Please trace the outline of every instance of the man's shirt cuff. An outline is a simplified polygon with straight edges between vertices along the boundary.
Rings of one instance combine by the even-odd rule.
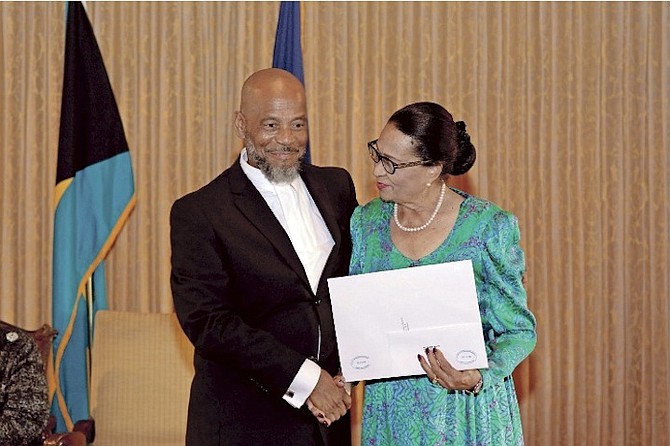
[[[320,366],[308,359],[306,359],[299,370],[283,397],[283,399],[296,408],[300,408],[305,402],[316,386],[320,376],[321,370]]]

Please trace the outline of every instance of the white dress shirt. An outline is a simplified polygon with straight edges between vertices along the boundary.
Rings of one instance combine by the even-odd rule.
[[[323,269],[334,244],[334,241],[318,209],[301,177],[297,176],[291,183],[271,183],[260,170],[248,164],[248,157],[246,148],[241,151],[240,163],[243,171],[262,196],[275,216],[286,232],[303,266],[313,292],[316,293]],[[297,408],[301,407],[314,389],[320,376],[321,368],[313,361],[306,359],[283,397],[288,403]],[[319,329],[319,348],[321,339]]]

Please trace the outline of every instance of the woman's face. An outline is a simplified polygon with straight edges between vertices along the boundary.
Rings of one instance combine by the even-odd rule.
[[[378,162],[373,165],[373,173],[381,199],[385,201],[391,201],[401,204],[420,201],[427,189],[426,184],[435,181],[439,176],[438,166],[425,166],[421,165],[397,169],[391,175],[383,168],[382,163]],[[414,150],[413,141],[411,137],[401,132],[391,123],[387,123],[380,135],[377,142],[378,153],[388,158],[397,164],[415,161],[419,160]]]

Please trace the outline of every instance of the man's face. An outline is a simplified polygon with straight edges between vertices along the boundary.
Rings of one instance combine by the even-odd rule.
[[[308,130],[304,95],[293,92],[266,98],[259,94],[255,101],[236,116],[236,126],[243,137],[249,160],[249,164],[260,169],[269,180],[276,183],[284,183],[292,181],[299,175],[300,164],[305,152],[308,139]]]

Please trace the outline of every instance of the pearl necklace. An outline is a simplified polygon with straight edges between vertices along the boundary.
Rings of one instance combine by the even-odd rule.
[[[443,180],[442,184],[439,198],[435,208],[432,214],[426,223],[420,226],[416,227],[406,227],[401,224],[398,217],[398,204],[394,202],[394,211],[393,215],[395,223],[400,230],[407,232],[417,232],[426,229],[434,220],[443,202],[445,195],[446,189],[446,185]]]

